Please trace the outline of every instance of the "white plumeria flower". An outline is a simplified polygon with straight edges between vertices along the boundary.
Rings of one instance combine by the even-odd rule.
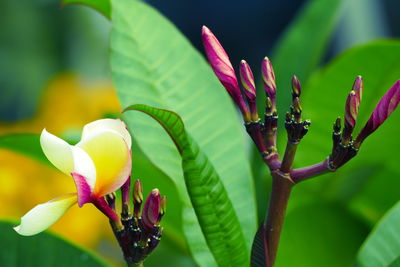
[[[19,234],[27,236],[34,235],[43,231],[53,224],[72,206],[77,203],[80,207],[86,203],[92,203],[112,219],[119,220],[118,216],[106,204],[104,200],[104,196],[113,192],[120,188],[127,180],[130,176],[131,172],[131,137],[125,125],[121,120],[115,119],[101,119],[88,124],[84,126],[81,139],[79,143],[73,146],[43,129],[40,139],[41,146],[46,156],[53,165],[66,174],[72,176],[75,182],[77,192],[64,195],[42,204],[36,206],[21,218],[21,224],[14,228]]]

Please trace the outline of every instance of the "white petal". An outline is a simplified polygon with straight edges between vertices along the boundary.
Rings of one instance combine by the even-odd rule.
[[[96,170],[93,162],[90,157],[85,151],[78,147],[69,145],[69,144],[60,138],[48,132],[44,129],[42,132],[40,139],[42,149],[46,156],[53,165],[63,172],[70,176],[72,172],[77,173],[85,177],[89,186],[93,189],[95,184],[96,176]]]
[[[74,165],[72,152],[71,147],[68,143],[54,135],[48,132],[44,128],[40,137],[40,141],[42,149],[44,153],[50,162],[56,167],[63,172],[69,175],[73,170]]]
[[[37,234],[45,230],[55,223],[69,208],[77,202],[77,198],[76,194],[68,194],[55,199],[50,201],[36,206],[21,218],[21,224],[13,229],[21,235],[28,236]]]
[[[82,141],[105,130],[111,130],[115,131],[121,135],[125,141],[127,145],[128,148],[131,149],[131,143],[132,143],[130,134],[124,122],[119,119],[102,119],[90,123],[84,126],[81,139]]]

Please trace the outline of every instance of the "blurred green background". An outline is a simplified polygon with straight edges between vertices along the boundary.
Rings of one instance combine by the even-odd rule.
[[[310,132],[300,147],[296,163],[296,168],[322,160],[329,154],[331,124],[335,117],[343,113],[345,97],[356,74],[362,74],[365,79],[365,104],[361,105],[359,129],[385,90],[400,76],[400,49],[396,40],[375,42],[379,39],[397,39],[400,34],[399,2],[395,0],[352,0],[332,14],[334,22],[321,25],[314,21],[305,25],[307,32],[299,28],[294,43],[299,50],[285,60],[285,53],[279,50],[298,15],[302,12],[307,1],[294,0],[242,1],[166,1],[150,0],[146,2],[170,19],[202,54],[200,27],[205,24],[214,31],[229,54],[235,67],[243,57],[253,66],[259,66],[263,57],[274,55],[277,62],[276,71],[284,76],[298,74],[304,83],[304,115],[313,121]],[[43,128],[71,140],[79,139],[79,131],[84,124],[103,117],[118,116],[122,108],[111,81],[109,37],[111,26],[108,19],[90,8],[78,5],[62,6],[59,0],[2,0],[0,6],[0,134],[21,133],[39,133]],[[400,198],[400,180],[398,166],[400,141],[398,137],[400,117],[397,113],[367,142],[357,158],[336,173],[306,182],[294,190],[289,206],[277,266],[350,266],[355,260],[357,251],[374,225]],[[35,205],[74,189],[74,184],[53,168],[9,149],[0,148],[0,217],[16,223],[23,214]],[[170,200],[165,222],[165,236],[156,251],[146,262],[146,266],[195,266],[181,228],[181,205],[176,186],[164,172],[153,165],[135,143],[133,174],[144,182],[145,194],[157,186]],[[102,255],[112,265],[123,266],[121,254],[104,217],[93,207],[87,205],[81,210],[75,207],[50,229],[54,233]],[[247,153],[255,179],[259,219],[263,217],[266,206],[270,178],[246,137],[248,144]],[[34,262],[14,261],[24,255],[16,254],[8,261],[6,248],[15,247],[3,242],[0,257],[0,266],[40,266]],[[302,43],[312,42],[314,27],[333,28],[324,35],[322,44],[315,50],[301,49]],[[287,90],[279,100],[280,113],[285,112],[288,105],[289,80],[278,77],[279,90]],[[10,224],[2,223],[0,227],[9,240],[24,243],[22,239],[12,232],[7,232]],[[30,242],[53,244],[44,233]],[[336,2],[332,2],[318,11],[322,14]],[[253,68],[256,79],[260,78],[258,68]],[[348,48],[366,44],[343,54]],[[314,63],[306,64],[307,59],[315,57]],[[56,266],[50,260],[42,266]],[[285,139],[281,130],[281,142]],[[378,72],[381,63],[384,67]]]

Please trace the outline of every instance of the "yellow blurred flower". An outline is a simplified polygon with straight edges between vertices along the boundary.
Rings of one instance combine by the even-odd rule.
[[[78,130],[89,122],[102,118],[104,114],[121,112],[121,108],[110,82],[93,83],[89,84],[70,74],[65,74],[57,77],[50,83],[43,96],[37,113],[33,118],[13,123],[0,123],[0,134],[15,133],[39,133],[45,128],[58,135],[62,135],[70,131]],[[0,217],[5,217],[17,219],[23,214],[32,208],[32,203],[41,203],[53,198],[70,190],[75,190],[74,180],[51,167],[43,165],[32,159],[11,151],[0,149]],[[111,235],[108,224],[108,219],[91,205],[86,205],[81,208],[77,207],[71,207],[69,216],[65,216],[50,229],[71,240],[86,246],[94,247],[104,235]]]

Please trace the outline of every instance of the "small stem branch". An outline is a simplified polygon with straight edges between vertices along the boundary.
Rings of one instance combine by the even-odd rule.
[[[319,163],[309,166],[303,168],[295,169],[291,171],[291,175],[292,179],[296,184],[307,179],[327,173],[336,171],[336,169],[334,169],[330,168],[329,163],[329,156],[327,159]]]
[[[143,263],[138,263],[140,264],[128,264],[128,267],[144,267]]]
[[[280,168],[281,164],[278,154],[275,152],[273,153],[267,154],[263,156],[263,160],[268,166],[271,172]]]
[[[284,156],[280,170],[284,173],[290,173],[290,172],[292,168],[295,155],[299,142],[294,142],[288,141],[285,152]]]
[[[280,171],[273,171],[272,174],[273,183],[272,184],[272,189],[269,206],[268,213],[265,224],[265,231],[269,254],[269,258],[271,266],[273,266],[276,257],[281,231],[284,220],[287,205],[292,188],[294,184],[289,175]]]

